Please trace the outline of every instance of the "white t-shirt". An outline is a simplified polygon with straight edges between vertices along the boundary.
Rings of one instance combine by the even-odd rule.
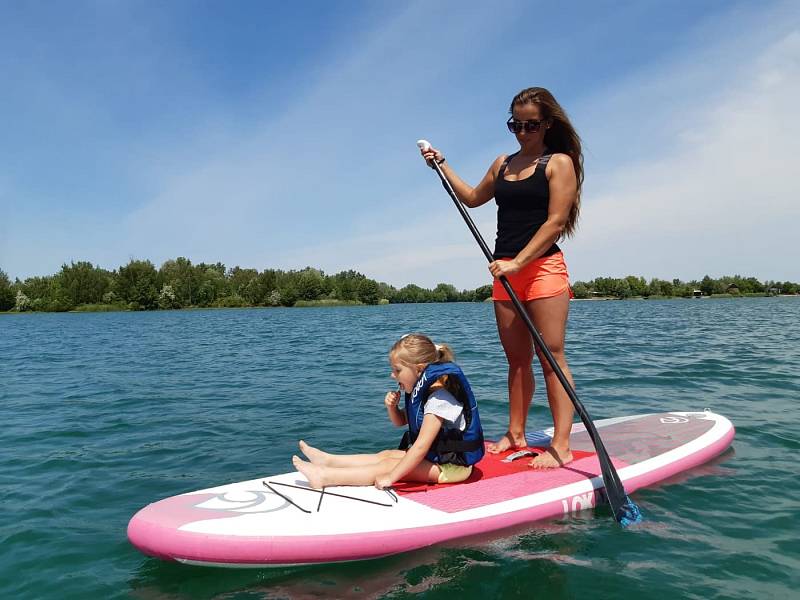
[[[460,431],[465,431],[466,425],[463,413],[463,406],[450,392],[443,388],[435,389],[429,396],[424,407],[424,414],[433,414],[444,419],[443,427],[447,429],[457,429]]]

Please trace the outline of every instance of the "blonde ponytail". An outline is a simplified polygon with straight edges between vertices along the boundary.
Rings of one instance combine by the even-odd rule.
[[[435,344],[429,337],[422,334],[414,333],[405,335],[398,340],[392,347],[389,354],[391,359],[395,358],[401,362],[408,365],[427,365],[432,363],[447,362],[454,361],[455,357],[453,350],[448,344]]]
[[[452,362],[456,359],[453,351],[449,345],[444,343],[440,344],[435,344],[437,352],[438,360],[435,362]]]

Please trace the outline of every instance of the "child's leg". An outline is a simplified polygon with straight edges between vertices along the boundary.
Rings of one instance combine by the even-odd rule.
[[[425,459],[401,479],[404,481],[430,483],[438,483],[441,470],[438,464],[433,463]]]
[[[320,488],[331,486],[364,485],[373,485],[376,479],[380,476],[389,474],[402,458],[386,458],[376,463],[366,464],[359,466],[333,467],[313,464],[303,461],[295,455],[292,460],[294,465],[308,480],[311,487]],[[405,481],[437,482],[440,471],[439,466],[426,460],[424,460],[404,477]]]
[[[373,454],[339,455],[328,453],[313,447],[301,440],[298,445],[301,451],[309,460],[312,464],[330,467],[357,467],[379,463],[385,459],[394,459],[398,460],[405,455],[405,451],[399,450],[386,450]]]

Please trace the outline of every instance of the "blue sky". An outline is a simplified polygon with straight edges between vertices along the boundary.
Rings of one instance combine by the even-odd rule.
[[[64,261],[85,260],[113,269],[135,257],[159,263],[178,256],[260,269],[318,267],[330,273],[350,267],[393,285],[450,283],[471,288],[489,281],[484,260],[434,176],[417,157],[415,140],[429,138],[464,178],[475,184],[496,155],[516,149],[504,126],[509,101],[519,89],[537,84],[551,89],[569,113],[585,144],[586,170],[582,218],[577,235],[563,244],[573,279],[629,275],[687,279],[738,273],[761,278],[800,281],[800,253],[793,247],[800,215],[796,169],[800,137],[800,11],[796,2],[646,1],[574,2],[563,8],[544,2],[307,2],[288,7],[272,2],[0,2],[0,267],[13,278],[55,273]],[[472,212],[490,245],[494,237],[494,203]]]

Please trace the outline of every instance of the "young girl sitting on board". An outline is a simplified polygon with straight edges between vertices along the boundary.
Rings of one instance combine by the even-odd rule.
[[[455,483],[463,481],[471,475],[472,467],[484,455],[484,441],[477,405],[469,384],[461,369],[453,361],[453,351],[445,344],[434,344],[426,335],[409,333],[395,343],[389,353],[392,375],[405,395],[404,409],[399,406],[400,391],[389,391],[384,400],[390,420],[397,426],[409,426],[398,450],[388,449],[375,454],[337,455],[324,452],[300,441],[299,448],[310,462],[293,455],[292,461],[296,469],[304,475],[313,488],[341,485],[373,485],[382,490],[401,480],[434,483]]]

